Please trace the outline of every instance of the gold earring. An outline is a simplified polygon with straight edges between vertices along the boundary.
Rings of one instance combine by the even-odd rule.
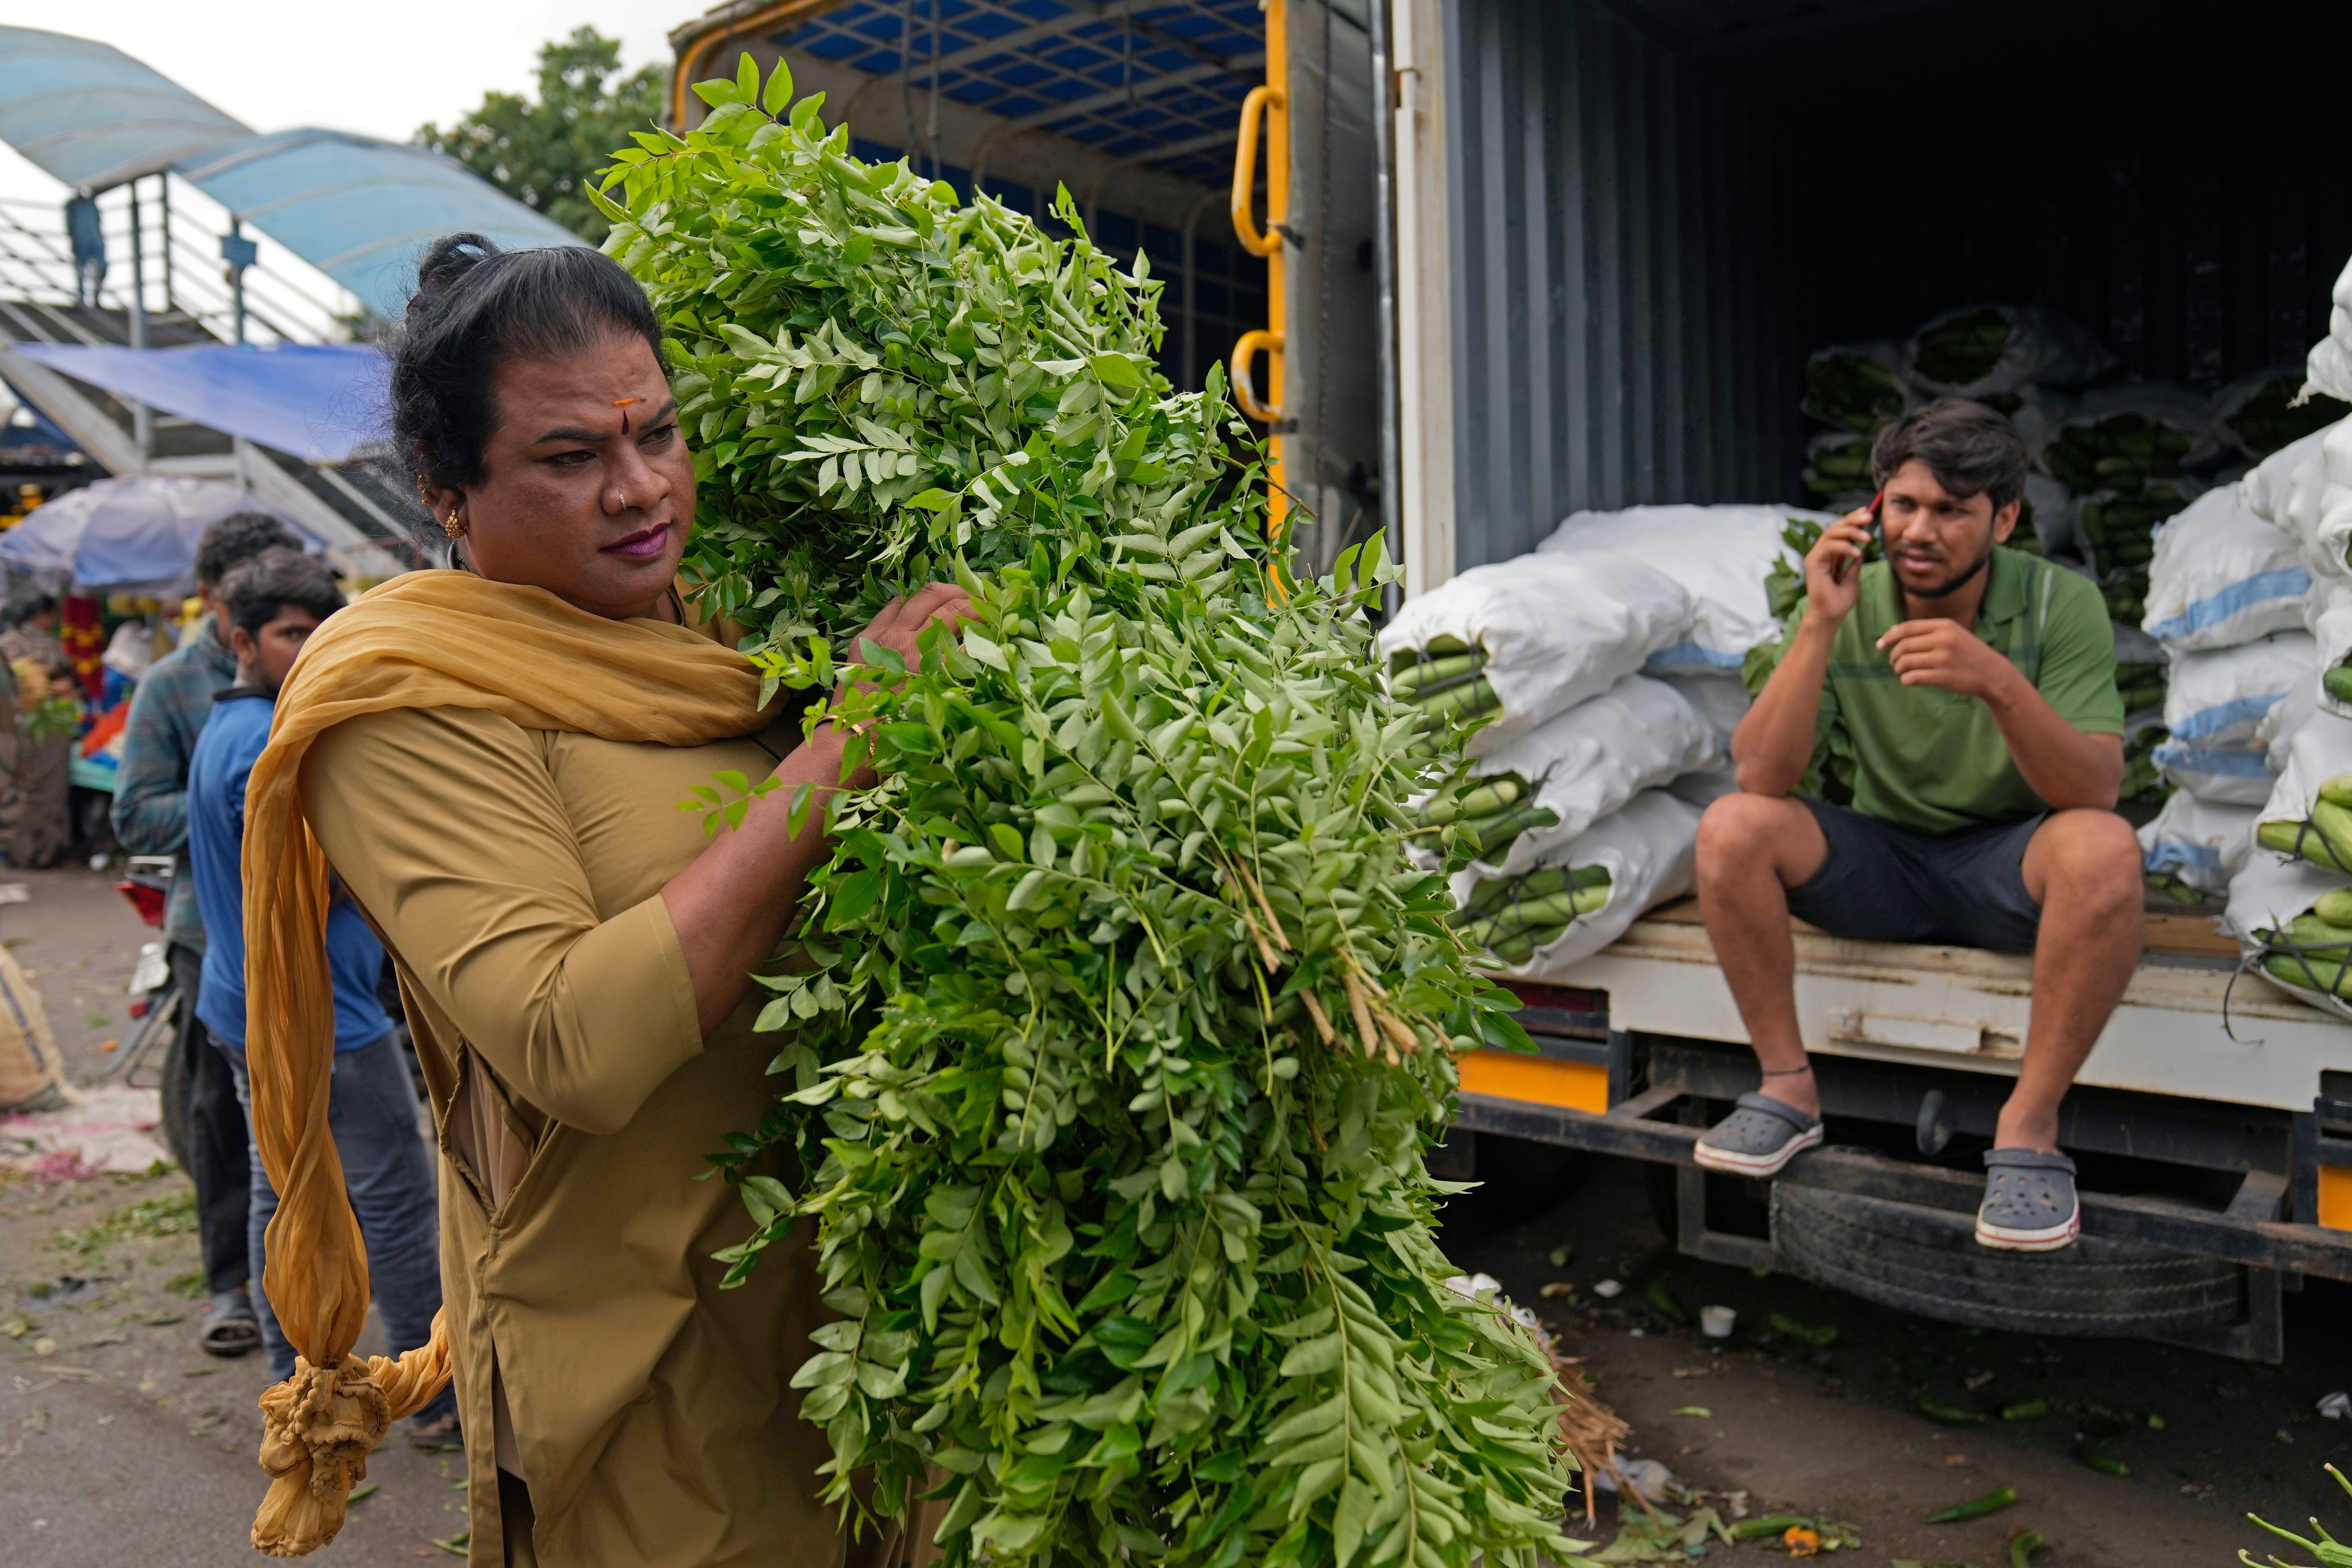
[[[447,537],[454,541],[464,536],[467,531],[467,526],[460,521],[460,510],[454,508],[448,517],[444,521],[442,525]]]

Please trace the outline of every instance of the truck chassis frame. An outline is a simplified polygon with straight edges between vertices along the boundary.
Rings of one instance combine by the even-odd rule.
[[[2122,1156],[2178,1173],[2188,1195],[2126,1195],[2084,1188],[2084,1233],[2189,1253],[2238,1266],[2244,1282],[2240,1321],[2167,1342],[2269,1363],[2283,1360],[2282,1297],[2309,1276],[2352,1282],[2352,1227],[2321,1192],[2332,1171],[2352,1173],[2352,1074],[2315,1069],[2307,1110],[2100,1085],[2087,1070],[2063,1109],[2061,1145],[2077,1152]],[[1458,1127],[1674,1168],[1674,1241],[1683,1254],[1744,1268],[1780,1267],[1772,1241],[1721,1226],[1709,1201],[1710,1174],[1692,1162],[1691,1145],[1759,1079],[1753,1058],[1739,1039],[1700,1038],[1633,1027],[1645,1011],[1686,1014],[1711,1005],[1681,993],[1652,1009],[1643,998],[1697,983],[1691,920],[1643,923],[1674,950],[1669,960],[1642,958],[1640,935],[1586,963],[1610,988],[1516,986],[1528,1005],[1518,1016],[1539,1048],[1537,1062],[1482,1051],[1466,1059]],[[1812,1056],[1825,1115],[1837,1122],[1909,1131],[1921,1160],[1833,1146],[1804,1153],[1774,1180],[1952,1212],[1972,1213],[1982,1194],[1982,1176],[1927,1163],[1955,1133],[1990,1138],[2014,1061],[1952,1060],[1943,1049],[1825,1039]],[[1858,958],[1884,964],[1937,952],[1800,936],[1801,995],[1851,1021],[1818,987],[1855,976]],[[2336,1032],[2352,1047],[2352,1029],[2315,1015],[2323,1049]],[[1968,998],[1947,995],[1947,1005],[1967,1014]],[[2182,975],[2159,977],[2178,990]]]

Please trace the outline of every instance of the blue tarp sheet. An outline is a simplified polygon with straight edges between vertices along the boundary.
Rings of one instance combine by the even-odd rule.
[[[387,362],[381,352],[366,345],[282,345],[268,349],[204,345],[157,349],[29,343],[17,344],[17,351],[68,376],[146,405],[313,462],[348,460],[357,447],[383,439],[388,425]]]
[[[308,129],[258,136],[215,147],[178,163],[176,171],[216,201],[330,276],[386,321],[399,318],[414,288],[415,262],[433,238],[451,232],[477,231],[505,249],[583,244],[579,237],[500,192],[454,160],[435,152],[339,132]]]

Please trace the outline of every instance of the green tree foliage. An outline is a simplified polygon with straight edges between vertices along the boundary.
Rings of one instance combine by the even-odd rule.
[[[509,195],[592,242],[604,239],[608,224],[585,194],[598,172],[609,163],[611,149],[659,121],[667,69],[655,63],[619,76],[620,42],[583,25],[564,39],[548,42],[540,48],[537,99],[496,91],[446,130],[432,122],[420,127],[412,140],[457,158]]]
[[[1261,542],[1260,478],[1223,387],[1178,395],[1155,372],[1159,285],[1077,238],[1059,243],[993,201],[856,159],[781,70],[763,89],[747,58],[738,79],[698,88],[714,112],[688,137],[641,134],[611,176],[609,250],[646,284],[671,339],[684,425],[698,447],[697,572],[775,685],[849,687],[883,782],[845,799],[761,1025],[779,1031],[780,1100],[717,1162],[740,1187],[758,1229],[730,1255],[740,1278],[769,1246],[814,1235],[832,1321],[794,1381],[831,1443],[830,1497],[889,1514],[937,1476],[948,1564],[1314,1568],[1523,1568],[1573,1550],[1555,1533],[1565,1482],[1549,1361],[1518,1324],[1447,1289],[1424,1151],[1449,1120],[1458,1050],[1528,1044],[1448,926],[1444,879],[1413,871],[1401,853],[1420,721],[1377,681],[1365,614],[1392,572],[1366,548],[1318,583],[1282,584]],[[849,642],[885,595],[950,573],[971,590],[980,618],[960,639],[929,631],[917,668]],[[721,831],[751,785],[731,775],[695,804]]]

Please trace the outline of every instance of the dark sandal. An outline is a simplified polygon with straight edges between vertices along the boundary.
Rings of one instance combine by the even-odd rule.
[[[2074,1163],[2064,1155],[2019,1148],[1995,1148],[1982,1156],[1988,1170],[1988,1184],[1975,1226],[1979,1244],[1992,1249],[2035,1252],[2056,1250],[2072,1245],[2080,1235],[2081,1211]]]
[[[200,1348],[207,1354],[225,1359],[234,1359],[247,1355],[260,1346],[261,1337],[257,1320],[247,1291],[242,1289],[214,1294],[204,1310],[205,1320],[200,1337]]]
[[[1709,1131],[1694,1145],[1694,1163],[1706,1169],[1759,1178],[1775,1175],[1799,1153],[1822,1143],[1824,1134],[1823,1122],[1759,1091],[1740,1096],[1734,1112]]]
[[[453,1409],[444,1415],[430,1420],[414,1420],[409,1424],[408,1439],[412,1446],[424,1452],[463,1451],[463,1436],[459,1415]]]

